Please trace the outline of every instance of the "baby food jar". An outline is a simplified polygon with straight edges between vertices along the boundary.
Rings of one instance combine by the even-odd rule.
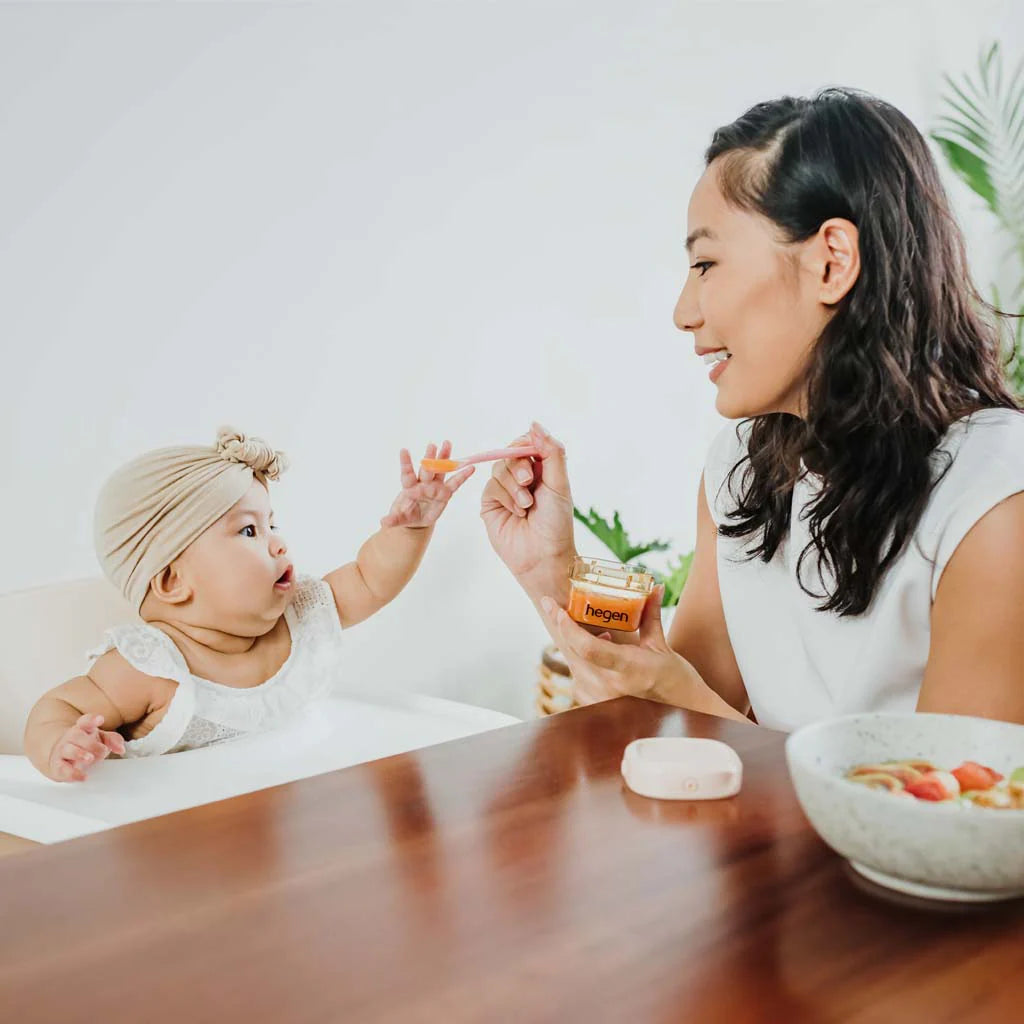
[[[600,559],[576,557],[571,567],[568,615],[578,623],[631,633],[639,628],[642,611],[655,582],[654,577],[643,568]]]

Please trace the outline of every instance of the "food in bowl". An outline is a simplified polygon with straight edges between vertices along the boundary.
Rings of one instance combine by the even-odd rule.
[[[992,810],[961,806],[958,800],[929,801],[904,797],[851,782],[845,777],[853,766],[881,765],[899,757],[915,770],[959,766],[966,756],[980,757],[983,763],[1014,780],[1013,767],[1024,764],[1024,725],[966,716],[908,711],[863,713],[813,722],[790,735],[786,743],[787,760],[797,797],[813,828],[830,847],[849,861],[853,870],[876,884],[930,899],[985,901],[1024,897],[1024,813],[997,813]]]
[[[940,770],[930,762],[921,758],[860,764],[846,772],[845,778],[851,782],[911,799],[932,802],[956,802],[963,806],[974,806],[1003,810],[1024,810],[1024,766],[1017,768],[1007,778],[992,768],[973,761],[965,761],[951,771]]]

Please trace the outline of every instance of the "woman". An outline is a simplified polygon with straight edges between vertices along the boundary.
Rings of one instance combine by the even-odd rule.
[[[1024,418],[1003,380],[998,329],[984,317],[966,266],[964,245],[925,141],[909,120],[890,105],[852,90],[829,89],[812,99],[787,98],[757,105],[715,134],[688,209],[690,272],[675,309],[676,326],[694,335],[696,354],[713,361],[718,412],[732,420],[710,449],[698,493],[697,542],[691,573],[666,641],[661,630],[657,592],[649,603],[638,635],[594,635],[567,618],[567,568],[574,553],[571,493],[562,446],[536,424],[528,435],[543,457],[498,463],[484,493],[482,513],[493,546],[536,605],[570,665],[581,703],[630,693],[786,730],[832,715],[868,710],[942,711],[1024,722]]]

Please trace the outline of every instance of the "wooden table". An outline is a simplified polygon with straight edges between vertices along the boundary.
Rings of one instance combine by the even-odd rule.
[[[38,849],[40,844],[12,835],[6,833],[0,832],[0,857],[15,853],[25,852],[31,849]]]
[[[860,881],[816,838],[799,810],[784,767],[782,735],[633,699],[623,699],[353,768],[0,860],[0,1018],[14,1022],[94,1021],[114,1014],[154,1022],[577,1021],[965,1022],[1021,1020],[1024,1013],[1024,911],[1019,903],[968,911],[903,903]],[[634,737],[658,734],[717,736],[737,747],[745,763],[745,789],[731,801],[683,805],[645,800],[624,789],[618,773],[622,749]]]

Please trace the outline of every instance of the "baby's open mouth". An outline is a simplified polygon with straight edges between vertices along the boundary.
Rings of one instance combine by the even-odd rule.
[[[293,581],[294,571],[293,566],[289,565],[279,578],[276,580],[274,585],[275,589],[287,589],[291,587]]]

